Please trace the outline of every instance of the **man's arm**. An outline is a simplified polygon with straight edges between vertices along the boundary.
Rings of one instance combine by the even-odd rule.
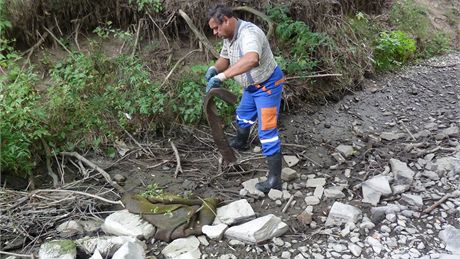
[[[225,71],[229,66],[230,62],[229,59],[223,58],[222,56],[218,58],[214,66],[216,69],[218,73]]]
[[[259,56],[257,52],[248,52],[248,53],[243,56],[243,57],[239,59],[237,63],[225,70],[222,70],[218,69],[218,71],[223,71],[223,74],[224,72],[226,78],[231,78],[237,75],[243,74],[244,73],[259,65]],[[216,62],[216,66],[217,68],[217,64]],[[228,68],[228,63],[227,66]]]

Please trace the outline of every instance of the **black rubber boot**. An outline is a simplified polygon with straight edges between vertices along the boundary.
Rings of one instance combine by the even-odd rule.
[[[240,151],[245,151],[249,149],[247,143],[249,136],[251,128],[250,127],[246,128],[237,127],[237,133],[236,137],[231,138],[230,142],[230,146]]]
[[[257,183],[255,187],[260,191],[265,193],[269,193],[270,189],[274,189],[281,190],[282,188],[281,172],[282,162],[281,158],[281,154],[280,152],[268,157],[267,157],[269,172],[268,178],[267,180],[263,182]]]

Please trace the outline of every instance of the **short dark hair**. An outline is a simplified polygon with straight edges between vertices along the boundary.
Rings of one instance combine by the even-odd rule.
[[[217,4],[208,10],[208,20],[210,20],[212,18],[219,24],[223,23],[223,17],[225,16],[229,18],[234,17],[232,8],[229,7],[223,4]]]

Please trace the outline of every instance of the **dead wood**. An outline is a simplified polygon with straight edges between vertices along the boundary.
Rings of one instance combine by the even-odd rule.
[[[189,16],[182,10],[180,8],[178,12],[179,13],[181,17],[185,20],[187,24],[194,33],[195,35],[205,46],[213,55],[216,59],[219,58],[219,55],[212,45],[206,37],[206,36],[201,33],[193,23]]]

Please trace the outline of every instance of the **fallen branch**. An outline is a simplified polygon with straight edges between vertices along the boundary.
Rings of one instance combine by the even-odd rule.
[[[0,254],[3,254],[9,256],[24,258],[36,258],[33,254],[29,255],[25,254],[9,253],[11,252],[0,251]]]
[[[109,200],[99,196],[84,192],[71,190],[52,189],[38,189],[40,190],[36,190],[31,193],[33,197],[36,193],[43,192],[58,192],[74,194],[78,194],[86,196],[97,199],[110,204],[120,205],[124,207],[124,204],[120,201],[115,201]]]
[[[331,77],[340,77],[343,75],[341,74],[317,74],[315,75],[298,76],[288,77],[287,76],[286,80],[298,79],[309,78],[314,78]]]
[[[144,148],[142,146],[127,130],[123,128],[122,128],[125,133],[130,137],[141,150],[147,154],[151,154],[149,155],[153,156],[155,155],[151,152],[149,152]]]
[[[173,73],[180,63],[187,58],[187,57],[196,52],[201,51],[201,49],[196,49],[189,52],[184,56],[176,62],[176,63],[170,71],[163,81],[161,85],[161,88],[169,79],[169,78]]]
[[[138,23],[137,31],[136,32],[136,36],[133,49],[131,54],[131,58],[133,58],[135,54],[137,48],[139,37],[141,27],[143,19],[140,19]]]
[[[178,11],[181,16],[186,22],[195,35],[205,46],[213,55],[216,59],[219,58],[219,53],[215,50],[213,46],[206,37],[205,35],[204,35],[198,30],[189,17],[183,10],[179,9],[179,11]]]
[[[455,192],[449,193],[445,195],[438,201],[428,208],[423,211],[425,213],[429,213],[436,208],[446,201],[448,199],[454,197],[456,197],[460,196],[460,191],[456,190]]]
[[[285,213],[289,207],[292,202],[294,198],[294,195],[292,195],[289,199],[288,201],[282,210],[282,213]]]
[[[400,121],[401,124],[412,138],[415,142],[416,140],[416,138],[414,136],[409,130],[406,126],[403,121]]]
[[[242,6],[238,7],[234,7],[233,10],[236,11],[246,11],[251,13],[259,17],[268,23],[269,29],[267,33],[267,38],[269,38],[273,35],[274,31],[274,28],[272,20],[266,15],[263,13],[255,9],[248,6]]]
[[[53,187],[58,187],[59,185],[59,181],[58,177],[54,172],[51,166],[51,153],[48,145],[42,137],[41,140],[41,141],[45,151],[46,155],[46,165],[48,173],[52,178],[53,182]]]
[[[124,188],[119,185],[114,181],[111,178],[109,174],[100,167],[96,165],[82,156],[76,152],[61,152],[60,154],[65,156],[69,156],[74,157],[86,164],[88,166],[102,174],[103,176],[110,185],[115,188],[118,192],[123,193],[125,192]]]
[[[179,153],[176,147],[173,142],[174,141],[170,141],[170,143],[174,152],[176,159],[176,168],[174,176],[174,178],[177,178],[179,172],[183,173],[182,166],[181,168],[181,163]]]
[[[45,27],[43,27],[53,38],[55,40],[60,44],[58,45],[61,45],[64,49],[65,50],[70,54],[72,54],[72,53],[58,38],[49,30]]]

